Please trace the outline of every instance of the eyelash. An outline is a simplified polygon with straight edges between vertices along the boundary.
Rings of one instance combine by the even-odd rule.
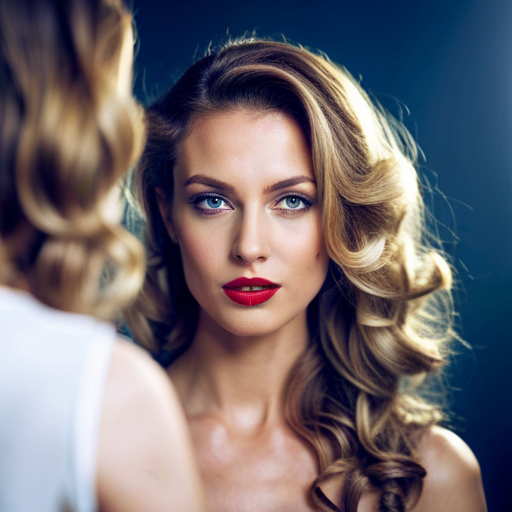
[[[212,208],[203,208],[198,205],[209,198],[218,199],[225,203],[231,209],[233,209],[232,205],[225,199],[217,194],[211,193],[201,193],[193,196],[189,201],[200,214],[205,215],[215,215],[227,210],[226,208],[220,208],[216,209]],[[279,211],[281,214],[289,216],[299,215],[307,210],[313,205],[313,201],[308,197],[298,193],[290,193],[282,196],[276,201],[275,206],[287,198],[295,198],[300,200],[305,205],[302,207],[293,209],[291,208],[278,208],[274,207],[273,209]]]
[[[291,194],[287,194],[283,196],[277,200],[276,205],[288,198],[293,198],[298,199],[305,205],[302,207],[293,209],[291,208],[274,208],[274,210],[279,210],[282,214],[290,216],[299,215],[303,213],[309,209],[313,205],[313,201],[307,197],[301,194],[295,193]]]
[[[203,208],[199,206],[200,203],[210,198],[215,199],[219,199],[228,205],[232,209],[233,209],[229,202],[222,197],[216,194],[208,193],[201,193],[195,195],[190,198],[189,203],[193,205],[198,212],[203,215],[215,215],[223,211],[226,211],[226,209]]]

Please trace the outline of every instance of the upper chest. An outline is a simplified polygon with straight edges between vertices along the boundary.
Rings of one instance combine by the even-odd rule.
[[[190,423],[193,442],[210,512],[309,512],[314,510],[310,504],[308,497],[312,483],[318,475],[317,457],[312,447],[289,429],[275,429],[256,436],[248,435],[244,436],[234,435],[222,424],[214,420],[206,419]],[[321,485],[328,498],[339,501],[344,480],[342,476]],[[374,512],[378,506],[378,496],[374,493],[365,493],[359,503],[357,512]]]
[[[278,428],[254,434],[234,435],[222,424],[208,419],[191,422],[191,432],[199,466],[211,512],[248,512],[257,511],[304,512],[313,510],[308,504],[307,493],[317,475],[316,457],[312,449],[292,432],[285,428]]]

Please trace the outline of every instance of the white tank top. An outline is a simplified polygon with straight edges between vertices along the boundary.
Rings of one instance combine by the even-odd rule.
[[[95,486],[96,458],[103,391],[115,334],[114,326],[86,316],[61,312],[43,305],[27,293],[0,287],[0,512],[59,512],[69,510],[76,512],[94,512],[97,508]]]

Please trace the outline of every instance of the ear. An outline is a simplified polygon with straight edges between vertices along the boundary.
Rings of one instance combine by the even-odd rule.
[[[174,243],[179,243],[179,239],[177,235],[175,227],[172,221],[171,210],[171,204],[170,204],[161,188],[155,187],[155,193],[157,202],[160,213],[167,230],[169,236]]]

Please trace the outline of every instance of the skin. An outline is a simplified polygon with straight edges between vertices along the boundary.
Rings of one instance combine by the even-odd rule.
[[[96,480],[99,505],[102,512],[138,512],[142,510],[154,512],[199,512],[205,510],[202,488],[192,449],[188,428],[176,394],[165,374],[150,357],[132,344],[120,340],[115,343],[105,388],[100,429]]]
[[[319,471],[313,449],[288,427],[284,414],[284,399],[287,380],[294,363],[308,344],[306,308],[322,286],[327,271],[328,259],[324,243],[310,151],[303,134],[294,120],[275,112],[258,113],[234,110],[199,119],[182,144],[174,170],[174,196],[171,204],[157,189],[160,210],[171,239],[180,246],[187,283],[200,308],[198,327],[190,348],[168,370],[183,405],[189,424],[211,512],[311,511],[306,492]],[[423,439],[420,452],[428,472],[424,493],[414,508],[415,512],[481,512],[485,510],[483,494],[471,491],[468,485],[481,484],[476,460],[469,449],[452,433],[436,428]],[[265,278],[283,286],[271,300],[256,307],[238,306],[223,293],[222,285],[240,276]],[[375,511],[376,497],[369,493],[360,501],[359,512]],[[274,191],[273,185],[301,176],[303,181]],[[324,490],[334,500],[340,487],[340,481]],[[435,477],[442,470],[446,479]]]

